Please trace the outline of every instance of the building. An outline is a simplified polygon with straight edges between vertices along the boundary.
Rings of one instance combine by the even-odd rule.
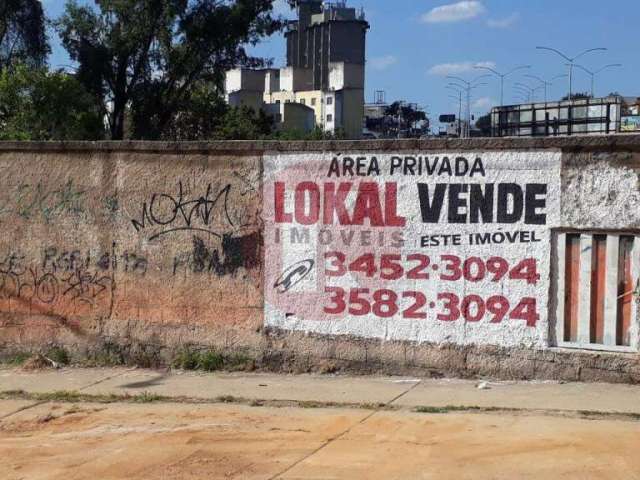
[[[568,100],[557,102],[539,103],[494,107],[491,112],[492,136],[496,137],[515,136],[529,136],[578,135],[610,134],[622,132],[640,132],[640,98],[635,97],[610,96],[602,98],[591,98]]]
[[[282,115],[278,119],[279,128],[288,128],[293,125],[306,130],[309,125],[305,118],[305,125],[298,125],[287,115],[299,115],[302,109],[281,109],[274,105],[289,104],[299,104],[312,113],[314,120],[311,130],[317,126],[330,133],[343,132],[347,138],[361,138],[364,107],[366,33],[369,27],[362,11],[347,7],[346,2],[329,3],[318,0],[299,0],[297,4],[298,20],[290,23],[285,35],[287,44],[287,66],[280,69],[264,69],[260,70],[238,69],[228,72],[225,84],[225,95],[228,103],[235,106],[244,105],[270,112],[278,111]]]

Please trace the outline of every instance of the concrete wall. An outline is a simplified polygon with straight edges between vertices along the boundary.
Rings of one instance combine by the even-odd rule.
[[[97,355],[115,350],[130,360],[152,356],[168,359],[174,350],[186,345],[218,348],[225,352],[243,352],[255,358],[259,366],[300,370],[349,368],[364,371],[424,374],[488,375],[503,378],[549,378],[640,382],[640,361],[638,353],[605,353],[555,348],[546,333],[529,344],[418,339],[367,338],[356,331],[328,332],[274,328],[264,317],[265,275],[265,222],[269,217],[262,211],[271,204],[263,200],[264,158],[277,159],[279,155],[326,158],[357,152],[367,155],[419,154],[434,155],[509,151],[523,156],[559,152],[560,211],[551,226],[554,232],[570,229],[612,230],[633,235],[640,233],[640,136],[623,136],[583,138],[278,143],[274,142],[168,143],[0,143],[0,222],[4,232],[0,239],[0,352],[64,345],[77,357]],[[553,329],[553,302],[545,306],[549,329]]]
[[[0,343],[30,348],[54,342],[89,350],[103,342],[135,342],[175,345],[185,342],[215,342],[235,331],[252,332],[262,321],[261,163],[259,155],[226,155],[198,152],[93,149],[48,151],[46,147],[32,151],[1,150],[2,180],[0,219],[4,233],[1,238]]]

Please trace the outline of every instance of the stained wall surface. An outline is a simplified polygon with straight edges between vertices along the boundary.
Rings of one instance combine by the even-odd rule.
[[[224,156],[88,151],[72,153],[3,152],[0,156],[2,187],[0,194],[0,223],[4,232],[0,240],[0,301],[2,342],[36,346],[50,342],[90,344],[105,338],[125,338],[164,343],[176,343],[207,339],[235,329],[253,330],[262,321],[262,258],[260,157],[254,155]]]
[[[558,352],[557,312],[564,293],[558,290],[558,235],[568,232],[609,233],[633,236],[640,234],[640,136],[619,136],[598,138],[469,140],[465,141],[311,142],[307,143],[237,142],[199,144],[134,143],[0,144],[0,350],[39,349],[62,344],[75,353],[117,345],[119,349],[146,348],[156,351],[190,345],[249,351],[278,362],[293,359],[311,364],[330,359],[362,364],[399,365],[520,377],[582,378],[591,371],[610,372],[609,356],[596,365],[593,355],[571,366],[564,359],[582,356],[579,351]],[[524,319],[492,323],[490,315],[476,320],[477,302],[455,322],[438,322],[425,318],[385,318],[383,323],[367,316],[301,319],[289,306],[318,307],[311,295],[305,302],[281,303],[275,297],[287,258],[321,264],[327,245],[287,246],[274,247],[274,183],[292,161],[296,168],[284,174],[285,182],[318,181],[334,157],[377,156],[384,171],[394,156],[485,157],[486,177],[423,178],[433,202],[436,184],[547,184],[547,216],[544,224],[477,225],[477,232],[531,231],[538,242],[517,245],[432,249],[435,255],[449,254],[486,260],[493,256],[506,259],[510,268],[527,258],[537,258],[540,283],[516,285],[487,279],[423,286],[420,278],[402,280],[398,294],[425,290],[479,297],[484,303],[493,298],[492,310],[505,307],[493,297],[503,297],[515,305],[523,298],[537,298],[538,321]],[[423,225],[416,180],[384,176],[355,178],[350,207],[357,203],[356,186],[369,180],[380,185],[381,209],[385,209],[387,184],[398,181],[396,216],[408,219],[406,226],[390,225],[389,235],[402,231],[416,242],[427,234],[455,234],[457,226],[446,223]],[[619,353],[612,377],[640,378],[638,354]],[[405,255],[419,253],[414,244],[390,252],[388,238],[381,247],[367,251],[368,240],[346,254]],[[369,218],[361,225],[332,225],[332,236],[348,230],[371,230],[375,204],[365,202]],[[375,290],[394,284],[363,279],[356,287]],[[286,193],[285,213],[295,212],[295,194]],[[476,232],[476,226],[469,223],[462,229],[465,235]],[[638,333],[636,307],[630,324]],[[475,280],[479,268],[476,261],[469,275]],[[336,185],[347,179],[331,178]]]

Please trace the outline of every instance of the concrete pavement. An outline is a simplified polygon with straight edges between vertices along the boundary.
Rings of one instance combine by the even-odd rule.
[[[608,414],[615,413],[640,415],[640,387],[627,385],[542,382],[489,382],[484,390],[477,388],[479,382],[449,379],[421,379],[394,377],[363,377],[307,375],[285,375],[242,373],[206,373],[118,368],[92,369],[67,368],[59,370],[45,370],[26,372],[19,369],[0,369],[0,392],[23,390],[29,394],[48,393],[57,391],[78,392],[87,395],[137,395],[145,393],[164,397],[211,401],[224,397],[233,397],[247,401],[271,401],[316,402],[323,404],[378,406],[382,405],[405,409],[414,409],[418,407],[444,407],[549,411],[588,412]]]
[[[490,382],[479,390],[477,381],[374,377],[175,372],[120,368],[69,369],[26,372],[19,369],[0,369],[0,478],[10,480],[158,479],[173,480],[221,479],[290,480],[364,479],[383,480],[429,479],[510,480],[514,478],[563,478],[572,480],[622,478],[640,480],[640,386],[595,384],[563,384],[551,382]]]

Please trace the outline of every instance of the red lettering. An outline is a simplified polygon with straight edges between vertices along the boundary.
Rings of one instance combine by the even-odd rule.
[[[406,223],[406,218],[397,215],[397,183],[386,183],[385,196],[385,218],[387,226],[396,227],[405,227]]]
[[[361,182],[359,189],[355,205],[352,225],[363,225],[365,219],[369,219],[370,225],[378,227],[384,226],[384,222],[378,187],[377,183],[369,182]]]
[[[324,186],[324,225],[333,225],[336,213],[338,217],[338,221],[340,225],[350,225],[351,221],[345,203],[348,195],[352,187],[352,183],[340,183],[338,187],[338,191],[336,195],[335,183],[326,183]]]
[[[285,184],[282,182],[275,182],[274,189],[275,223],[291,223],[293,219],[292,214],[285,212]]]
[[[274,182],[275,223],[292,223],[294,220],[301,225],[314,225],[322,219],[323,225],[333,225],[337,218],[337,225],[364,225],[367,219],[371,227],[406,227],[406,218],[397,214],[397,198],[398,192],[396,183],[385,183],[384,208],[383,210],[381,194],[378,183],[372,182],[361,182],[359,186],[352,215],[346,203],[354,185],[350,182],[338,183],[329,182],[322,185],[307,181],[299,183],[295,189],[294,195],[295,205],[293,213],[286,211],[286,184],[282,182]]]
[[[320,213],[320,190],[317,184],[310,182],[302,182],[296,187],[295,196],[295,214],[296,222],[302,225],[313,225],[318,222]],[[309,210],[307,214],[305,197],[309,194]]]

